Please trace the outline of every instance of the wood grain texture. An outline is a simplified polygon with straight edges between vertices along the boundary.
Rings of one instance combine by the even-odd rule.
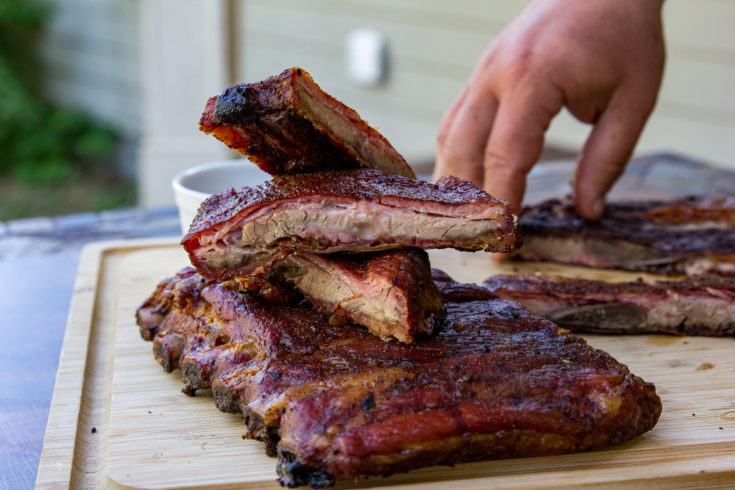
[[[66,337],[61,366],[37,483],[39,487],[62,486],[120,487],[199,488],[227,487],[280,488],[275,481],[275,459],[265,457],[261,443],[241,439],[244,427],[239,416],[217,412],[211,397],[203,393],[192,398],[182,394],[179,374],[166,375],[152,357],[151,344],[141,340],[132,314],[161,279],[187,264],[180,247],[166,241],[103,245],[85,252]],[[664,405],[661,420],[651,432],[615,448],[580,454],[483,462],[457,466],[426,468],[387,478],[337,485],[341,488],[421,484],[421,488],[528,488],[596,486],[604,488],[649,487],[731,488],[735,483],[735,376],[735,338],[724,339],[649,335],[624,337],[585,335],[590,344],[606,350],[646,380],[655,383]],[[536,264],[494,263],[485,255],[436,250],[430,254],[433,264],[461,281],[480,281],[495,273],[545,269],[555,273],[620,280],[629,279],[632,274]]]
[[[85,368],[87,362],[88,346],[92,329],[92,319],[97,291],[97,272],[100,266],[101,250],[91,246],[83,252],[73,294],[56,380],[36,483],[37,488],[59,488],[69,484],[72,479],[72,463],[76,446],[76,431],[78,420],[83,412],[83,389],[87,375]]]

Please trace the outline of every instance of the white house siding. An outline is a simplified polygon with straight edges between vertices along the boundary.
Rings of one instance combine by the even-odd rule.
[[[320,85],[359,111],[363,116],[381,129],[401,152],[414,164],[433,159],[436,132],[443,112],[460,91],[479,56],[492,39],[528,2],[517,0],[400,0],[236,0],[235,72],[239,80],[256,80],[278,72],[288,66],[299,65],[310,71]],[[638,152],[666,150],[685,154],[721,165],[735,167],[735,56],[735,2],[728,0],[667,0],[664,9],[668,54],[666,73],[658,105],[638,145]],[[375,29],[385,34],[390,42],[392,68],[389,82],[384,87],[364,89],[352,84],[344,74],[343,41],[348,30],[359,27]],[[564,111],[552,124],[547,139],[550,144],[578,149],[583,143],[590,129]]]
[[[458,94],[472,67],[486,45],[523,6],[521,2],[508,2],[421,0],[402,1],[380,0],[311,0],[307,2],[295,0],[241,0],[236,2],[235,72],[241,80],[256,80],[295,65],[305,68],[324,89],[354,108],[368,121],[379,128],[414,166],[433,161],[436,131],[443,112]],[[368,28],[380,31],[387,37],[389,44],[390,75],[384,87],[362,88],[349,81],[344,68],[344,39],[350,29]]]
[[[145,206],[173,202],[168,187],[171,174],[195,163],[230,156],[195,130],[197,113],[205,98],[230,83],[259,80],[296,64],[308,70],[323,88],[354,108],[371,123],[380,128],[413,165],[427,168],[433,160],[436,133],[442,114],[459,93],[485,47],[528,2],[521,0],[249,0],[55,0],[57,11],[46,39],[44,54],[48,62],[47,89],[53,99],[83,107],[91,113],[120,127],[129,140],[137,141],[141,202]],[[637,149],[638,153],[666,150],[735,168],[735,28],[735,3],[731,0],[666,0],[664,11],[668,53],[666,73],[657,108],[648,124]],[[344,68],[344,37],[352,28],[372,28],[384,33],[390,44],[390,77],[385,85],[372,88],[359,87],[348,80]],[[553,145],[577,149],[582,145],[590,129],[563,112],[552,124],[546,140]],[[218,12],[230,19],[217,22]]]
[[[140,133],[140,123],[142,107],[140,101],[140,41],[138,31],[138,0],[54,0],[54,12],[42,44],[42,57],[44,61],[44,84],[48,97],[59,104],[82,108],[94,117],[114,125],[122,134],[126,148],[122,162],[128,172],[134,168],[134,149]]]

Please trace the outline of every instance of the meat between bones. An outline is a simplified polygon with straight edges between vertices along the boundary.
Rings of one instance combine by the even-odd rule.
[[[432,280],[428,255],[423,249],[411,249],[360,254],[333,254],[329,256],[307,253],[293,253],[277,266],[272,276],[276,281],[300,292],[311,304],[332,315],[330,322],[344,323],[348,320],[366,326],[374,333],[386,339],[393,337],[402,342],[412,342],[421,337],[428,337],[441,327],[445,312],[439,290]]]

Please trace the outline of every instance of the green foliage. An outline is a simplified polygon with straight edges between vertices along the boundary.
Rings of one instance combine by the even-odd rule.
[[[8,175],[25,182],[45,184],[69,180],[82,174],[98,170],[102,162],[111,157],[117,145],[117,135],[112,128],[94,121],[78,110],[56,107],[42,100],[39,89],[42,76],[38,61],[37,50],[38,40],[45,22],[52,11],[48,3],[37,0],[0,0],[0,175]]]
[[[37,0],[0,0],[0,56],[18,78],[20,83],[29,88],[32,93],[37,93],[39,80],[38,75],[38,60],[34,51],[44,23],[52,12],[50,4]]]
[[[135,186],[133,182],[114,177],[92,176],[82,175],[80,178],[65,182],[41,186],[17,180],[0,177],[0,222],[32,216],[49,216],[101,210],[135,205]]]
[[[40,106],[28,118],[18,119],[17,123],[0,128],[0,151],[8,165],[4,170],[11,175],[26,182],[48,183],[76,178],[80,172],[96,171],[95,167],[111,155],[117,140],[114,131],[95,123],[78,111],[69,109]]]

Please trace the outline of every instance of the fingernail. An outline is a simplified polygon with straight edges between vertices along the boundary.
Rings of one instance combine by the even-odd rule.
[[[596,218],[600,218],[604,212],[605,206],[604,198],[597,198],[593,203],[592,208],[592,212]]]

